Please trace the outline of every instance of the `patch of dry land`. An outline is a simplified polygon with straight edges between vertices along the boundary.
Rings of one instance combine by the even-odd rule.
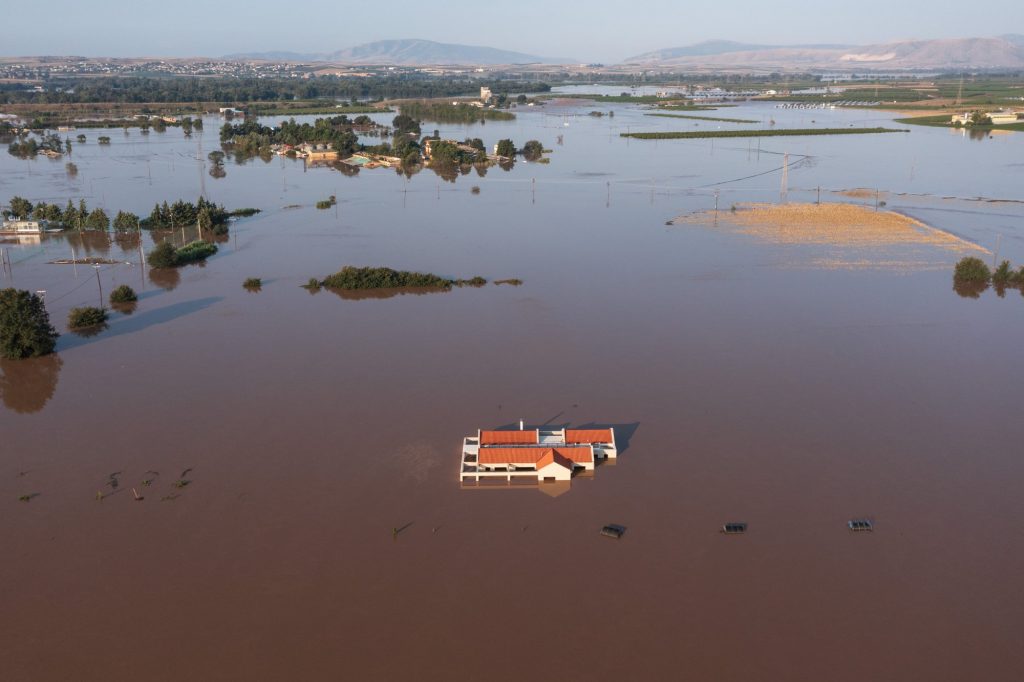
[[[915,269],[947,266],[949,258],[927,258],[924,254],[937,250],[955,254],[990,253],[986,249],[950,233],[930,226],[902,214],[854,204],[840,203],[811,204],[807,203],[777,204],[738,204],[734,210],[717,212],[717,224],[771,243],[796,246],[821,247],[827,253],[814,253],[810,260],[812,266],[830,268],[854,268]],[[715,211],[704,211],[676,218],[672,224],[708,224],[716,221]]]

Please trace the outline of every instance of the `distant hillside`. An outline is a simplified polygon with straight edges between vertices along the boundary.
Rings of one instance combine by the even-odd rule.
[[[709,40],[682,47],[670,48],[647,53],[629,58],[625,62],[645,62],[701,56],[707,56],[743,52],[770,50],[785,47],[792,49],[800,48],[831,49],[844,49],[851,46],[826,44],[820,45],[806,45],[786,46],[750,44],[724,40]]]
[[[545,57],[487,47],[441,43],[425,40],[413,39],[377,41],[338,51],[326,56],[327,61],[346,63],[410,65],[446,64],[473,65],[524,64],[531,63],[570,63],[575,60]]]
[[[860,47],[823,45],[787,46],[763,46],[717,41],[647,53],[631,58],[625,62],[667,67],[716,69],[865,69],[880,70],[1016,69],[1024,67],[1024,36],[1010,35],[997,38],[944,39],[898,42]]]

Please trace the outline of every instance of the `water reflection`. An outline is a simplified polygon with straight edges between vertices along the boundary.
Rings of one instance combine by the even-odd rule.
[[[26,414],[39,412],[54,395],[63,362],[57,353],[41,357],[16,360],[0,359],[0,398],[6,408],[17,413]]]
[[[114,233],[114,239],[118,246],[124,254],[130,254],[138,251],[141,243],[141,235],[139,231],[119,231]]]
[[[351,290],[326,287],[325,288],[345,300],[373,300],[388,299],[405,295],[414,295],[418,296],[430,294],[444,293],[452,290],[439,287],[419,287],[397,288],[389,288],[369,290]]]
[[[111,303],[111,307],[118,312],[127,315],[133,314],[138,308],[138,301],[129,301],[131,302]]]
[[[98,335],[109,328],[109,324],[105,322],[100,324],[70,329],[71,333],[83,338],[90,338]]]
[[[92,255],[105,256],[109,254],[112,242],[110,234],[105,231],[75,231],[66,231],[60,235],[75,251],[79,257]]]
[[[180,274],[177,269],[171,268],[167,268],[155,269],[151,268],[148,272],[148,277],[151,283],[167,291],[173,290],[180,284],[181,278]]]
[[[972,282],[954,281],[953,288],[958,295],[964,298],[978,299],[982,293],[989,288],[988,282]]]

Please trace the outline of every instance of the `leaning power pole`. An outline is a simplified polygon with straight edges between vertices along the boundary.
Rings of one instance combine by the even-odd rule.
[[[785,201],[788,191],[788,177],[789,157],[788,153],[785,153],[784,158],[784,164],[782,170],[782,174],[780,198]]]

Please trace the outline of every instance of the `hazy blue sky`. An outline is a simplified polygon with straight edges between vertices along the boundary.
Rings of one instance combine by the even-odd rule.
[[[613,62],[641,52],[717,38],[762,43],[873,43],[905,38],[986,37],[1006,33],[1024,33],[1024,3],[1020,0],[989,0],[972,12],[930,0],[865,0],[840,4],[819,0],[794,0],[685,3],[667,0],[567,2],[563,0],[510,0],[499,4],[482,0],[444,0],[438,3],[397,1],[375,2],[248,0],[244,2],[181,0],[103,0],[100,4],[75,0],[50,0],[43,8],[30,2],[8,3],[0,47],[2,55],[171,56],[219,56],[227,53],[276,50],[327,52],[378,39],[415,38],[497,47],[547,56],[564,56],[583,60]]]

